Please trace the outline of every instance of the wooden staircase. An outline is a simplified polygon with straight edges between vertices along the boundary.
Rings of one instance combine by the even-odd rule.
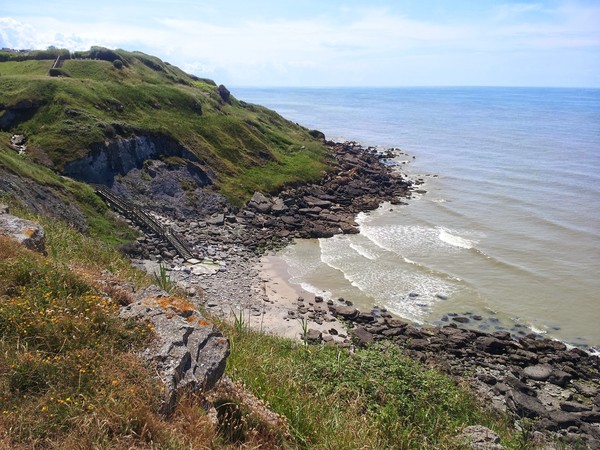
[[[177,233],[167,226],[160,224],[157,220],[141,209],[115,193],[105,186],[99,185],[93,185],[95,191],[108,205],[117,210],[128,219],[144,230],[151,232],[170,244],[185,261],[195,258],[187,243],[182,236]]]

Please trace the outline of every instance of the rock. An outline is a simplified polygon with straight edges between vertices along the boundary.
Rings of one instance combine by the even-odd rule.
[[[559,429],[563,429],[567,428],[571,426],[577,426],[581,424],[581,421],[578,415],[562,411],[552,411],[549,415],[550,420],[556,424]]]
[[[532,418],[543,417],[547,415],[547,411],[539,399],[536,398],[523,393],[517,390],[511,390],[507,392],[506,397],[507,405],[509,409],[520,417]]]
[[[148,322],[155,328],[156,340],[142,352],[142,356],[154,366],[160,380],[164,383],[166,388],[161,411],[165,414],[171,413],[181,394],[186,391],[210,390],[224,373],[227,355],[229,355],[229,342],[212,323],[206,321],[188,301],[171,297],[146,297],[121,309],[120,318]]]
[[[44,254],[46,254],[45,245],[45,231],[41,226],[31,221],[23,219],[7,214],[0,214],[0,234],[11,237],[22,245],[31,250]]]
[[[580,412],[591,411],[593,407],[585,405],[584,405],[580,403],[567,401],[569,402],[562,402],[560,403],[560,407],[562,411],[571,412]]]
[[[358,344],[362,346],[366,346],[375,342],[373,334],[368,331],[363,327],[358,327],[351,331],[356,339]]]
[[[7,205],[0,203],[0,215],[5,214],[9,214],[9,207]]]
[[[334,306],[333,311],[334,315],[342,316],[343,318],[348,319],[352,319],[358,316],[359,315],[359,311],[354,307],[350,306]]]
[[[248,207],[254,209],[259,212],[266,213],[270,212],[273,206],[273,202],[270,200],[263,194],[259,192],[255,192],[251,199],[248,203]]]
[[[524,371],[525,375],[529,378],[536,381],[546,381],[551,375],[553,370],[551,366],[547,365],[537,365],[533,366],[525,367]]]
[[[476,339],[475,343],[475,347],[488,353],[495,354],[503,354],[507,346],[507,342],[491,336],[484,336]]]
[[[456,322],[463,323],[467,323],[471,320],[468,318],[463,316],[459,316],[457,317],[453,317],[452,320]]]
[[[494,385],[497,383],[497,379],[492,375],[488,373],[478,373],[476,377],[483,382],[489,385]]]
[[[230,95],[231,97],[230,91],[222,84],[217,87],[217,92],[221,98],[224,102],[229,103],[230,101]]]
[[[561,387],[565,388],[572,379],[572,375],[564,371],[560,370],[553,370],[548,380],[551,383]]]
[[[468,445],[472,450],[503,450],[504,448],[500,443],[500,438],[498,435],[488,428],[480,425],[476,425],[472,426],[469,426],[463,429],[458,438],[459,443]]]
[[[308,329],[306,336],[306,338],[307,342],[314,343],[320,343],[322,340],[322,333],[319,331],[315,329]]]
[[[586,411],[581,414],[581,420],[585,422],[592,423],[600,423],[600,411]]]
[[[225,220],[225,215],[223,214],[217,214],[210,218],[206,221],[208,224],[217,226],[221,226],[224,224]]]

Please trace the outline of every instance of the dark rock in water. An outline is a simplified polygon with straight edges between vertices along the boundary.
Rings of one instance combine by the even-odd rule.
[[[320,303],[324,301],[323,297],[319,296],[315,296],[314,299],[315,303]]]
[[[483,320],[483,317],[479,315],[473,315],[473,320],[479,321]]]
[[[466,323],[470,322],[470,319],[466,317],[460,316],[456,317],[453,317],[453,321],[461,323]]]
[[[436,294],[435,297],[441,300],[447,300],[448,298],[447,296],[440,294]]]
[[[529,378],[536,381],[546,381],[551,375],[553,370],[551,366],[547,365],[537,365],[533,366],[525,367],[524,371],[525,375]]]
[[[411,298],[415,298],[419,296],[419,294],[414,292],[410,292],[412,293],[409,293],[409,297]]]
[[[449,317],[447,315],[443,316],[440,320],[443,322],[447,322],[449,321]]]

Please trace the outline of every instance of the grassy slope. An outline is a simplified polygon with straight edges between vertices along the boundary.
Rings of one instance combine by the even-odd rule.
[[[41,105],[33,117],[14,126],[11,132],[24,133],[39,160],[49,160],[58,171],[68,162],[83,156],[91,144],[102,142],[116,133],[123,137],[146,133],[164,134],[183,144],[214,169],[218,176],[218,185],[229,198],[236,202],[247,198],[255,190],[273,190],[290,181],[315,179],[327,168],[323,146],[310,137],[305,129],[260,106],[244,104],[231,97],[229,104],[221,99],[214,85],[186,74],[177,68],[147,55],[119,50],[115,52],[127,64],[118,70],[110,61],[83,59],[66,60],[62,69],[70,77],[49,77],[48,72],[53,60],[0,61],[0,104],[10,106],[24,100],[38,101]]]
[[[232,351],[226,371],[284,418],[289,427],[275,428],[261,420],[244,404],[236,406],[237,399],[222,398],[220,405],[232,414],[222,416],[221,427],[213,428],[199,399],[185,398],[171,418],[161,417],[156,411],[161,391],[147,367],[129,351],[144,346],[152,331],[143,324],[118,321],[118,304],[127,299],[116,289],[103,293],[93,281],[105,269],[140,286],[150,281],[132,267],[114,251],[56,221],[36,218],[47,228],[49,257],[41,257],[0,236],[0,384],[0,449],[7,448],[143,448],[168,449],[207,448],[396,449],[464,448],[454,439],[464,425],[485,424],[501,434],[505,448],[528,449],[526,438],[514,433],[505,421],[480,409],[473,397],[458,387],[450,379],[403,356],[400,349],[385,347],[355,351],[331,347],[311,346],[250,331],[240,323],[236,326],[222,325],[223,332],[230,338]]]

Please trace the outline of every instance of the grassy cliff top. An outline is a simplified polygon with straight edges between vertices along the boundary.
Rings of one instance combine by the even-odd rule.
[[[93,145],[109,140],[144,135],[165,135],[188,149],[216,173],[216,184],[227,197],[239,203],[256,190],[272,191],[289,182],[314,180],[328,167],[323,145],[312,137],[306,129],[263,107],[242,102],[231,96],[224,86],[218,86],[213,81],[196,77],[158,58],[141,53],[93,47],[90,51],[70,53],[65,50],[34,51],[27,53],[0,52],[0,130],[4,132],[0,137],[5,143],[12,133],[25,135],[31,159],[60,172],[68,162],[82,158]],[[58,68],[52,68],[57,56],[61,56]]]

